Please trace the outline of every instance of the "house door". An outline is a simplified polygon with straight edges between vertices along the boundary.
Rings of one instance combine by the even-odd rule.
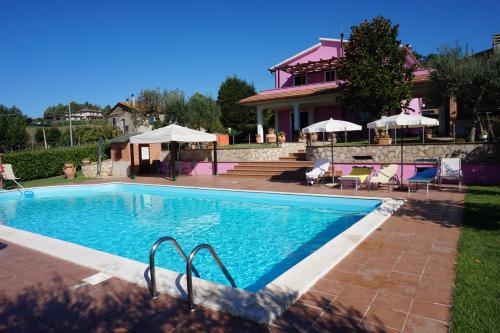
[[[151,174],[150,153],[150,148],[148,144],[140,144],[139,147],[139,166],[140,174]]]
[[[300,117],[299,122],[299,131],[303,130],[301,129],[308,126],[309,125],[309,112],[307,111],[300,111],[299,114]],[[294,115],[294,113],[292,112],[289,114],[291,115],[290,120],[290,127],[292,130],[293,133]]]

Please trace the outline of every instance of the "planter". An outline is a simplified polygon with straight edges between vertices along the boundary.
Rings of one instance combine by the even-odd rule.
[[[429,140],[430,139],[432,138],[432,134],[427,134],[426,133],[425,138]]]
[[[488,134],[486,133],[482,134],[480,134],[479,137],[480,139],[486,141],[488,138]]]
[[[90,160],[91,159],[86,158],[84,159],[82,159],[81,163],[82,167],[84,165],[89,165],[91,163]]]
[[[269,130],[268,128],[268,134],[266,135],[266,139],[268,143],[276,143],[277,137],[275,133],[274,129],[270,128]]]
[[[256,138],[256,143],[263,143],[263,139],[261,135],[257,134],[255,138]]]
[[[278,135],[278,142],[281,144],[285,142],[286,142],[286,136],[285,134],[282,134]]]
[[[379,136],[378,143],[380,145],[388,145],[392,144],[392,138],[388,137],[390,138],[380,138]]]
[[[318,139],[318,134],[316,133],[312,133],[310,134],[311,142],[316,142]]]
[[[72,163],[66,163],[63,168],[63,172],[65,176],[65,178],[70,179],[72,179],[76,177],[76,168],[74,164]]]

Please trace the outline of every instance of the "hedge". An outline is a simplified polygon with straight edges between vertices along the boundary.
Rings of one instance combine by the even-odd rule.
[[[15,175],[23,180],[28,180],[46,178],[61,175],[63,174],[63,167],[65,163],[72,162],[79,167],[83,158],[88,158],[92,161],[97,161],[98,157],[98,145],[94,144],[92,145],[78,146],[70,148],[69,147],[9,153],[5,154],[2,160],[3,163],[12,164]],[[103,159],[108,158],[109,146],[103,146]]]

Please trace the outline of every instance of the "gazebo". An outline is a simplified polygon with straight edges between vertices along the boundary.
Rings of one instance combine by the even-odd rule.
[[[176,181],[176,153],[178,149],[178,142],[212,142],[214,147],[213,170],[213,175],[217,175],[217,140],[216,135],[173,124],[171,125],[148,132],[130,137],[130,152],[131,156],[134,156],[133,149],[133,144],[170,143],[171,158],[172,180]],[[132,174],[134,174],[134,158],[131,159]]]

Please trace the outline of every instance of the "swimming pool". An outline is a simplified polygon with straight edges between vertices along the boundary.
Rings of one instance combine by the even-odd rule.
[[[16,193],[0,196],[0,223],[12,227],[74,243],[148,264],[149,249],[157,239],[167,235],[175,238],[187,254],[199,243],[208,243],[214,247],[234,279],[239,288],[255,292],[345,230],[380,205],[380,200],[334,198],[265,193],[226,191],[122,184],[34,189],[34,198],[21,197]],[[193,262],[203,278],[220,283],[227,284],[225,277],[207,253],[200,253]],[[184,273],[185,264],[173,247],[164,244],[157,254],[157,266]]]
[[[84,266],[88,267],[145,287],[149,286],[148,254],[153,243],[162,236],[171,236],[177,239],[184,251],[188,254],[198,244],[207,243],[213,246],[236,282],[238,288],[231,288],[223,275],[207,252],[200,252],[194,263],[202,278],[193,278],[194,302],[264,324],[269,324],[348,254],[403,204],[403,200],[387,198],[368,198],[290,193],[194,188],[178,186],[122,183],[107,183],[91,185],[67,185],[32,189],[33,196],[23,196],[17,191],[0,192],[0,238]],[[167,242],[157,251],[157,288],[159,292],[182,298],[186,297],[185,263]]]

